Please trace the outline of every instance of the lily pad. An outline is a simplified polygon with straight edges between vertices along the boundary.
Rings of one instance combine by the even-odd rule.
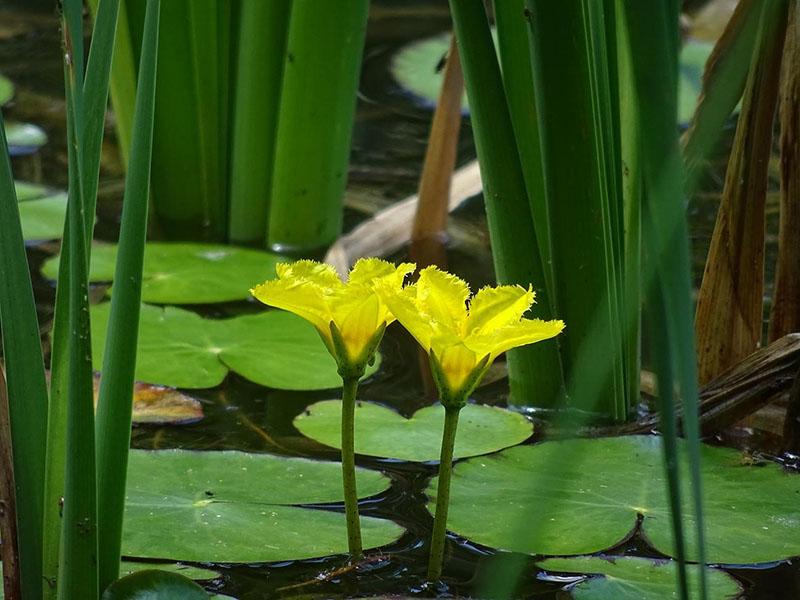
[[[5,104],[10,101],[13,97],[14,93],[14,86],[12,82],[6,77],[0,74],[0,106]]]
[[[191,243],[171,243],[151,242],[146,245],[144,259],[142,297],[143,302],[162,304],[203,304],[242,300],[250,297],[249,290],[255,285],[275,276],[275,264],[285,259],[277,255],[258,250],[222,245]],[[108,282],[113,281],[116,257],[116,245],[99,244],[93,246],[89,279],[93,282]],[[42,274],[47,278],[56,279],[58,272],[58,257],[52,257],[42,265]]]
[[[391,60],[390,71],[399,85],[419,100],[423,105],[433,107],[437,102],[442,85],[443,71],[437,68],[449,49],[450,33],[444,33],[410,43],[399,50]],[[686,124],[692,117],[701,88],[702,73],[713,44],[690,39],[683,44],[680,56],[679,101],[679,121]],[[466,95],[463,97],[462,108],[466,113],[469,109]],[[496,30],[492,29],[493,36]]]
[[[512,448],[491,456],[470,459],[454,466],[448,526],[452,531],[486,546],[533,554],[558,555],[589,554],[613,547],[634,533],[638,514],[642,516],[642,534],[660,552],[673,556],[668,498],[661,454],[661,439],[654,436],[634,436],[617,438],[566,440]],[[742,463],[740,454],[733,450],[704,446],[702,452],[707,560],[716,564],[745,564],[770,562],[800,555],[800,476],[787,474],[777,465],[749,466]],[[684,515],[687,531],[694,531],[689,497],[684,493]],[[698,559],[694,546],[686,549],[691,560]],[[436,480],[428,488],[429,496],[435,498]],[[428,510],[434,511],[433,499]]]
[[[30,123],[8,122],[6,125],[6,131],[7,141],[9,148],[9,153],[13,156],[25,155],[34,153],[47,143],[48,139],[47,134],[39,127]]]
[[[674,600],[680,596],[676,588],[677,576],[677,567],[673,561],[658,561],[642,558],[626,556],[622,557],[598,557],[554,558],[543,561],[537,564],[548,572],[569,573],[586,573],[591,575],[568,587],[571,597],[577,600]],[[734,579],[722,571],[714,569],[706,569],[708,600],[730,600],[738,597],[742,590]],[[688,565],[687,572],[691,598],[699,598],[698,585],[699,567],[695,565]]]
[[[218,386],[231,370],[254,382],[269,387],[293,390],[316,390],[342,387],[336,364],[311,324],[292,314],[277,310],[221,320],[205,319],[192,312],[174,307],[161,308],[143,304],[141,312],[136,370],[136,380],[181,388],[206,388]],[[110,308],[110,303],[102,303],[91,308],[93,361],[95,369],[101,369]],[[368,376],[377,369],[378,361],[366,371]]]
[[[389,408],[371,402],[359,402],[356,407],[355,418],[356,437],[355,450],[358,454],[421,462],[439,460],[444,417],[444,409],[440,403],[420,409],[409,419]],[[469,404],[462,409],[459,420],[454,456],[460,458],[490,453],[521,443],[532,434],[533,426],[524,416],[506,409],[474,404]],[[304,435],[334,448],[340,448],[341,414],[341,400],[329,400],[313,404],[293,421],[295,426]]]
[[[143,562],[127,561],[123,560],[120,565],[120,577],[121,577],[145,570],[157,570],[176,573],[190,579],[198,581],[210,581],[221,577],[220,573],[216,571],[172,562],[166,563]]]
[[[247,563],[305,559],[347,552],[345,515],[341,512],[298,506],[342,501],[341,467],[339,463],[238,452],[195,452],[180,450],[148,451],[132,450],[129,461],[128,484],[123,539],[123,555],[194,562]],[[403,532],[403,528],[390,521],[362,516],[362,533],[365,548],[372,548],[393,543]],[[370,497],[389,488],[389,479],[379,472],[357,469],[357,484],[360,497]]]
[[[65,192],[51,189],[41,185],[22,182],[15,182],[15,191],[18,199],[23,238],[27,241],[38,241],[54,239],[59,239],[63,234],[67,205],[67,196]]]
[[[208,600],[208,595],[205,590],[190,579],[176,573],[159,570],[144,570],[121,578],[111,584],[102,594],[102,600]]]

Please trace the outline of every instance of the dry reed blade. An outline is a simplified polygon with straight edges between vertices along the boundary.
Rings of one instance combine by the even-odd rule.
[[[800,230],[800,37],[798,8],[796,3],[791,3],[789,10],[789,24],[787,28],[780,96],[780,150],[781,162],[780,220],[778,240],[778,254],[772,307],[769,328],[769,340],[773,341],[787,334],[800,331],[800,244],[797,237]]]
[[[464,92],[464,81],[455,37],[453,33],[447,55],[441,91],[432,122],[418,192],[418,203],[412,231],[411,257],[419,267],[435,264],[444,268],[446,259],[444,247],[448,217],[451,182],[456,162],[461,116],[461,105]]]
[[[782,13],[775,19],[769,18],[768,11],[763,12],[757,52],[753,58],[727,171],[724,189],[698,298],[696,320],[699,380],[704,384],[757,349],[762,335],[765,206],[768,163],[771,151],[773,123],[778,94],[780,68],[786,24],[786,10],[783,4]]]

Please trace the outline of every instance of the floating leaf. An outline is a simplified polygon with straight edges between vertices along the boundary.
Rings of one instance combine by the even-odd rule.
[[[339,463],[238,452],[194,452],[181,450],[147,451],[132,450],[130,458],[122,553],[128,556],[198,562],[250,563],[302,559],[348,552],[344,513],[298,506],[342,501],[341,467]],[[362,517],[362,531],[365,547],[376,547],[394,542],[404,530],[392,521]],[[389,488],[389,479],[379,472],[357,469],[357,484],[361,498],[375,495]]]
[[[279,389],[302,390],[325,389],[342,387],[336,365],[313,326],[299,317],[283,311],[271,311],[221,320],[205,319],[192,312],[174,307],[164,308],[142,305],[136,368],[136,380],[183,388],[207,388],[219,385],[230,370],[258,384]],[[101,368],[110,307],[108,302],[92,307],[92,333],[93,361],[96,369]],[[377,362],[366,370],[368,375],[377,370]]]
[[[210,581],[221,577],[219,572],[207,569],[172,562],[168,563],[141,562],[129,561],[123,560],[120,565],[120,577],[145,570],[158,570],[176,573],[190,579],[198,581]]]
[[[283,259],[277,255],[258,250],[222,245],[191,243],[169,243],[151,242],[146,245],[144,259],[142,301],[160,304],[202,304],[242,300],[250,297],[249,290],[255,285],[275,276],[275,264]],[[107,282],[113,280],[116,255],[116,245],[99,244],[93,247],[89,277],[91,282]],[[45,261],[42,267],[42,275],[56,280],[58,271],[58,256]]]
[[[423,105],[434,106],[441,90],[443,71],[438,68],[448,49],[450,36],[449,32],[410,43],[399,50],[392,59],[390,69],[394,78],[401,87],[422,101]],[[712,43],[690,39],[683,45],[680,56],[679,105],[679,121],[684,124],[691,120],[701,88],[701,81],[705,63],[713,47]],[[463,100],[462,107],[465,112],[469,110],[466,94]],[[496,35],[494,28],[491,32]]]
[[[54,195],[57,193],[64,194],[60,192],[56,192],[45,186],[38,184],[20,181],[14,181],[15,193],[19,202],[21,202],[38,199]]]
[[[191,580],[177,573],[160,570],[144,570],[124,577],[112,583],[103,593],[102,600],[208,600],[208,595],[204,589]]]
[[[67,196],[65,192],[51,189],[41,185],[22,182],[15,182],[15,190],[19,203],[19,208],[23,237],[27,241],[41,241],[61,238],[64,227],[67,203]]]
[[[14,92],[14,86],[12,82],[6,77],[0,74],[0,106],[4,105],[13,98]]]
[[[6,124],[6,132],[9,149],[11,156],[25,155],[34,153],[40,148],[47,143],[48,139],[47,134],[38,126],[28,123],[10,122]]]
[[[444,419],[444,409],[440,403],[420,409],[409,419],[384,406],[368,402],[359,402],[356,407],[356,428],[355,450],[358,454],[421,462],[439,460]],[[461,410],[454,454],[455,458],[460,458],[490,453],[522,442],[532,434],[533,425],[522,415],[505,409],[475,404],[469,404]],[[326,445],[340,449],[341,409],[341,400],[329,400],[313,404],[294,420],[294,425],[301,433]]]
[[[674,561],[658,561],[642,558],[626,556],[622,557],[597,557],[555,558],[542,561],[537,565],[551,573],[585,573],[591,576],[567,587],[572,598],[576,600],[673,600],[678,597],[676,588],[677,570]],[[739,596],[741,589],[734,579],[722,571],[714,569],[707,569],[708,600],[730,600]],[[691,564],[686,570],[690,589],[697,590],[699,567]]]
[[[470,459],[454,467],[448,528],[482,545],[525,553],[553,555],[588,554],[615,546],[634,532],[638,514],[643,516],[642,533],[659,551],[672,556],[671,525],[659,438],[651,435],[614,438],[556,441],[512,448],[491,456]],[[743,464],[739,452],[704,445],[702,455],[707,560],[712,563],[739,564],[770,562],[800,555],[800,476],[785,474],[777,464],[750,466]],[[684,522],[687,531],[693,531],[691,497],[684,493]],[[430,511],[435,509],[436,480],[429,485]],[[696,559],[696,551],[689,542],[688,557]]]
[[[204,415],[201,403],[196,399],[167,386],[136,382],[133,391],[133,405],[132,420],[134,424],[167,424],[176,425],[189,424],[202,420]],[[99,374],[95,374],[94,385],[94,400],[96,405],[98,400],[99,384]]]

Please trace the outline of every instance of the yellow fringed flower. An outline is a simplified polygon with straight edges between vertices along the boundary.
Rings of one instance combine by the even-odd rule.
[[[483,288],[470,298],[469,286],[460,278],[432,267],[421,270],[418,282],[398,291],[382,284],[377,285],[378,293],[397,319],[416,339],[430,355],[433,369],[445,406],[448,402],[463,403],[492,363],[499,355],[510,349],[555,337],[564,329],[564,321],[521,318],[534,302],[535,295],[532,289],[514,285],[507,285]]]
[[[312,323],[320,334],[326,346],[337,362],[341,373],[362,370],[372,357],[386,326],[395,319],[383,300],[375,293],[374,287],[378,282],[387,292],[400,290],[406,276],[414,270],[414,264],[404,263],[398,266],[376,258],[358,259],[352,270],[346,283],[341,280],[333,266],[309,260],[301,260],[291,263],[281,263],[276,266],[277,279],[267,281],[251,290],[251,294],[265,304],[292,312]]]

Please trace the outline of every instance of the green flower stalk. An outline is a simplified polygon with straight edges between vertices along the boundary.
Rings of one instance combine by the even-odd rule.
[[[343,380],[341,441],[343,482],[349,551],[354,561],[362,556],[362,547],[356,485],[354,441],[354,427],[355,405],[358,383],[368,365],[372,362],[387,325],[395,319],[375,289],[377,283],[388,293],[398,293],[401,289],[405,278],[416,266],[407,262],[397,266],[382,260],[370,258],[358,260],[350,273],[347,283],[342,282],[333,266],[308,260],[276,265],[277,279],[265,282],[251,290],[252,295],[265,304],[292,312],[312,323],[338,365],[338,371]]]
[[[433,374],[445,412],[445,419],[441,451],[435,515],[427,580],[434,583],[440,579],[444,553],[453,453],[460,410],[495,359],[506,350],[555,337],[564,329],[564,323],[559,320],[546,321],[522,318],[532,305],[535,297],[533,290],[511,285],[483,288],[471,297],[467,282],[434,267],[421,270],[418,282],[399,291],[380,282],[376,286],[377,292],[398,320],[415,338],[429,354]]]

